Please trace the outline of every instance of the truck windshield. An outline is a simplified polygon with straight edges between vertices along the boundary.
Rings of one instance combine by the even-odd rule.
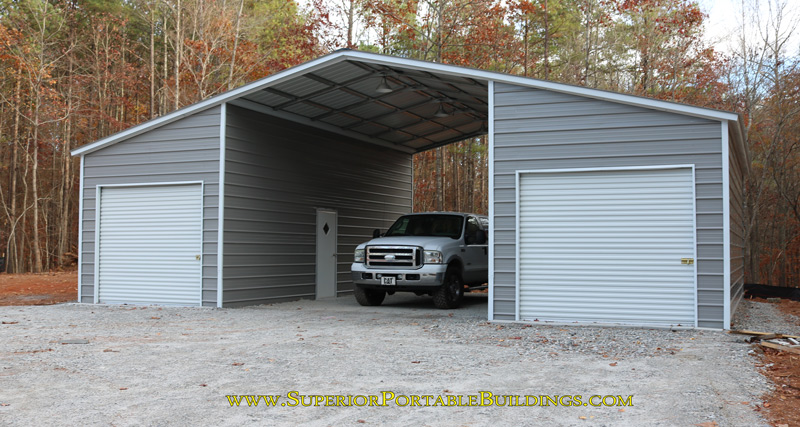
[[[463,217],[456,215],[410,215],[401,217],[390,227],[384,236],[434,236],[449,237],[453,239],[460,238],[463,225]]]

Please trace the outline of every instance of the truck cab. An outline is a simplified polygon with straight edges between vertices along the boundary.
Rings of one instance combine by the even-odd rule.
[[[373,239],[360,245],[356,248],[351,269],[356,299],[361,305],[372,306],[380,305],[387,294],[398,292],[412,292],[418,295],[431,295],[437,308],[449,309],[458,307],[465,291],[484,287],[488,280],[488,217],[476,214],[447,212],[431,212],[402,215],[385,233],[375,230]]]

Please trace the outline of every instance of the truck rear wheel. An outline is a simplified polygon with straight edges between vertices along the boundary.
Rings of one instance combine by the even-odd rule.
[[[357,301],[360,305],[365,306],[378,306],[382,303],[386,296],[386,292],[379,290],[365,289],[358,285],[356,285],[354,289],[354,293]]]
[[[456,268],[450,267],[446,272],[444,282],[433,294],[434,305],[440,309],[453,309],[459,307],[464,293],[463,282],[459,273]]]

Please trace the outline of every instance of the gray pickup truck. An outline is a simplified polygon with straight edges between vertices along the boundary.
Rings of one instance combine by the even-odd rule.
[[[403,215],[382,235],[378,229],[373,234],[373,239],[358,246],[355,251],[355,257],[351,269],[356,300],[363,306],[376,306],[382,303],[386,295],[398,292],[412,292],[418,295],[431,295],[436,307],[444,309],[458,308],[465,291],[484,288],[488,280],[488,217],[465,213],[434,212]]]

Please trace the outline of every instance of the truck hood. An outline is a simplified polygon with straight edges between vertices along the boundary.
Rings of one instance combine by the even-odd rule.
[[[374,246],[378,245],[393,246],[421,246],[427,250],[440,250],[443,246],[455,244],[458,240],[447,237],[423,236],[397,236],[395,237],[384,237],[373,239],[365,243],[360,244],[357,248],[362,249],[366,246]]]

